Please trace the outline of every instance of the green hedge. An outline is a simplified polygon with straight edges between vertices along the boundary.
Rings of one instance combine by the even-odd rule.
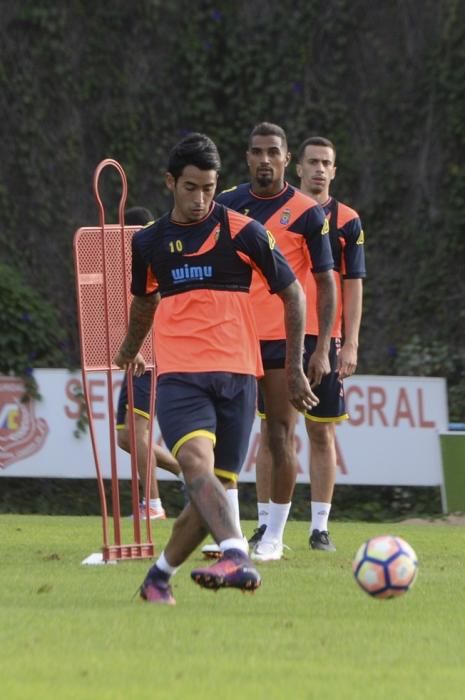
[[[100,160],[109,156],[121,161],[129,177],[129,205],[145,205],[160,214],[170,202],[162,179],[170,146],[189,130],[205,131],[218,142],[223,161],[222,187],[247,177],[244,154],[248,135],[255,123],[264,119],[279,122],[287,129],[291,152],[310,133],[329,136],[338,148],[338,172],[333,193],[361,212],[365,227],[368,271],[358,370],[365,374],[435,373],[448,378],[451,420],[465,421],[465,329],[464,222],[465,218],[465,99],[465,5],[464,0],[391,2],[364,0],[255,0],[211,0],[162,2],[158,0],[56,3],[51,0],[28,0],[6,4],[0,16],[0,110],[5,138],[0,141],[0,243],[4,260],[13,265],[38,295],[54,307],[65,334],[66,364],[79,363],[71,239],[78,226],[97,224],[97,212],[91,188],[93,171]],[[109,220],[115,221],[120,192],[118,178],[107,172],[101,183]],[[293,164],[288,177],[295,182]]]
[[[360,520],[372,522],[394,521],[410,517],[432,517],[441,515],[441,501],[439,488],[427,487],[377,487],[340,485],[335,488],[331,518],[338,520]],[[33,513],[55,515],[97,515],[101,513],[96,480],[34,479],[1,477],[0,513]],[[179,482],[159,481],[159,487],[164,506],[169,516],[176,517],[184,505],[184,489]],[[290,517],[297,520],[309,520],[309,485],[297,484]],[[257,515],[255,484],[240,484],[240,500],[241,518],[255,520]],[[126,516],[131,513],[131,490],[129,481],[120,481],[121,515]],[[111,482],[105,481],[105,486],[109,507],[111,511]]]

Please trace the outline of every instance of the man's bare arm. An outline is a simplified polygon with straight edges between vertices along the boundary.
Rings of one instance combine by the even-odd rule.
[[[344,341],[338,357],[338,369],[340,378],[343,379],[352,375],[356,370],[358,358],[358,351],[359,335],[362,313],[363,291],[363,283],[362,279],[345,279],[343,282],[343,320],[344,324],[343,331]]]
[[[286,334],[287,341],[286,348],[286,368],[298,367],[302,368],[302,361],[304,342],[306,305],[305,304],[305,296],[299,281],[295,281],[278,294],[284,304],[284,310]]]
[[[323,272],[313,273],[317,287],[317,312],[319,331],[315,350],[310,359],[308,370],[308,376],[313,386],[320,384],[324,376],[330,373],[329,354],[331,335],[335,317],[336,307],[336,289],[333,270]]]
[[[142,359],[138,353],[152,325],[155,311],[160,299],[158,294],[141,297],[134,297],[131,305],[128,330],[117,355],[114,362],[121,368],[126,369],[131,365],[135,367],[137,375],[141,372],[139,367]]]
[[[306,308],[305,303],[305,295],[299,282],[295,281],[286,288],[278,293],[284,304],[284,309],[286,333],[286,369],[291,403],[299,410],[310,409],[317,405],[319,401],[311,390],[303,371],[303,356]]]
[[[317,311],[319,330],[317,348],[321,345],[328,352],[336,311],[336,288],[333,270],[324,272],[316,273],[314,275],[317,287]]]

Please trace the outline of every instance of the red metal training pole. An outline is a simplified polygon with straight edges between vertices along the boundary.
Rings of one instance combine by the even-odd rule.
[[[104,296],[105,336],[107,363],[106,373],[107,377],[109,420],[110,453],[111,465],[112,508],[115,544],[121,548],[121,521],[120,498],[116,449],[116,440],[114,427],[115,423],[115,417],[113,395],[113,359],[111,355],[110,336],[110,330],[107,287],[108,274],[105,235],[105,217],[104,208],[99,191],[99,179],[103,169],[109,166],[114,167],[120,175],[122,183],[122,193],[119,207],[120,221],[122,211],[124,216],[124,209],[127,196],[127,181],[125,173],[121,165],[113,159],[105,159],[99,163],[95,171],[93,181],[93,188],[99,212],[99,223],[101,231],[101,246],[103,261],[103,284],[105,292]]]

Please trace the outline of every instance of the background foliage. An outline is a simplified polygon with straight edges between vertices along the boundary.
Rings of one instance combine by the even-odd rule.
[[[336,520],[376,522],[399,521],[409,517],[428,517],[439,519],[442,513],[440,487],[421,487],[353,486],[340,484],[336,488],[332,505],[331,518]],[[1,481],[0,500],[0,513],[35,513],[53,515],[100,515],[101,509],[95,479],[29,478],[8,477],[4,476]],[[160,494],[168,517],[177,517],[185,505],[185,494],[180,482],[168,481],[159,481]],[[239,483],[240,518],[251,521],[249,530],[245,534],[250,537],[255,526],[257,512],[255,483]],[[309,501],[309,485],[297,484],[295,490],[289,519],[310,521]],[[120,501],[122,517],[132,514],[131,485],[130,481],[120,480]],[[106,479],[104,484],[108,506],[111,514],[111,483]]]
[[[62,348],[64,336],[63,329],[59,326],[53,306],[38,295],[36,291],[25,283],[14,269],[4,264],[0,264],[0,323],[1,327],[0,342],[0,374],[7,374],[11,372],[22,378],[25,384],[24,400],[39,396],[33,372],[34,365],[56,367],[63,365],[65,360]]]
[[[248,133],[256,122],[266,119],[280,123],[288,132],[291,151],[312,132],[328,136],[337,144],[339,173],[333,193],[361,212],[367,236],[368,279],[358,372],[448,376],[452,420],[465,420],[465,304],[465,235],[465,4],[460,0],[288,0],[272,1],[154,0],[57,3],[53,0],[0,1],[0,109],[3,137],[0,143],[0,247],[3,259],[23,276],[40,299],[47,300],[66,335],[65,362],[78,363],[71,247],[75,229],[98,222],[90,183],[95,166],[105,156],[121,161],[129,178],[128,206],[139,204],[160,212],[170,203],[162,181],[169,147],[188,130],[204,130],[217,141],[223,160],[223,187],[246,178],[244,154]],[[115,219],[120,185],[107,173],[102,186],[109,219]],[[288,178],[295,183],[292,163]]]

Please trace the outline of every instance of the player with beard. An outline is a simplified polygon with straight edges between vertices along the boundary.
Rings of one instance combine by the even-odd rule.
[[[323,209],[315,200],[311,200],[285,181],[285,172],[290,160],[285,131],[280,126],[263,121],[251,131],[246,155],[251,181],[222,192],[217,198],[218,202],[262,223],[276,242],[298,280],[304,283],[310,273],[315,281],[315,293],[306,303],[313,306],[319,325],[319,336],[310,346],[305,337],[305,359],[307,375],[313,388],[330,372],[329,353],[331,333],[336,305],[336,292],[333,272],[333,260],[328,235],[328,226]],[[259,412],[264,419],[261,423],[261,442],[257,458],[257,493],[259,514],[267,513],[266,531],[260,521],[262,538],[258,542],[252,538],[252,558],[259,561],[279,560],[283,553],[283,535],[290,509],[297,473],[297,462],[294,437],[297,413],[287,397],[285,367],[286,337],[282,305],[268,291],[259,274],[254,274],[251,290],[251,300],[258,331],[265,374],[259,385],[263,405],[259,405]],[[270,460],[272,465],[268,491],[268,474],[267,465]],[[262,488],[262,471],[265,483]]]

